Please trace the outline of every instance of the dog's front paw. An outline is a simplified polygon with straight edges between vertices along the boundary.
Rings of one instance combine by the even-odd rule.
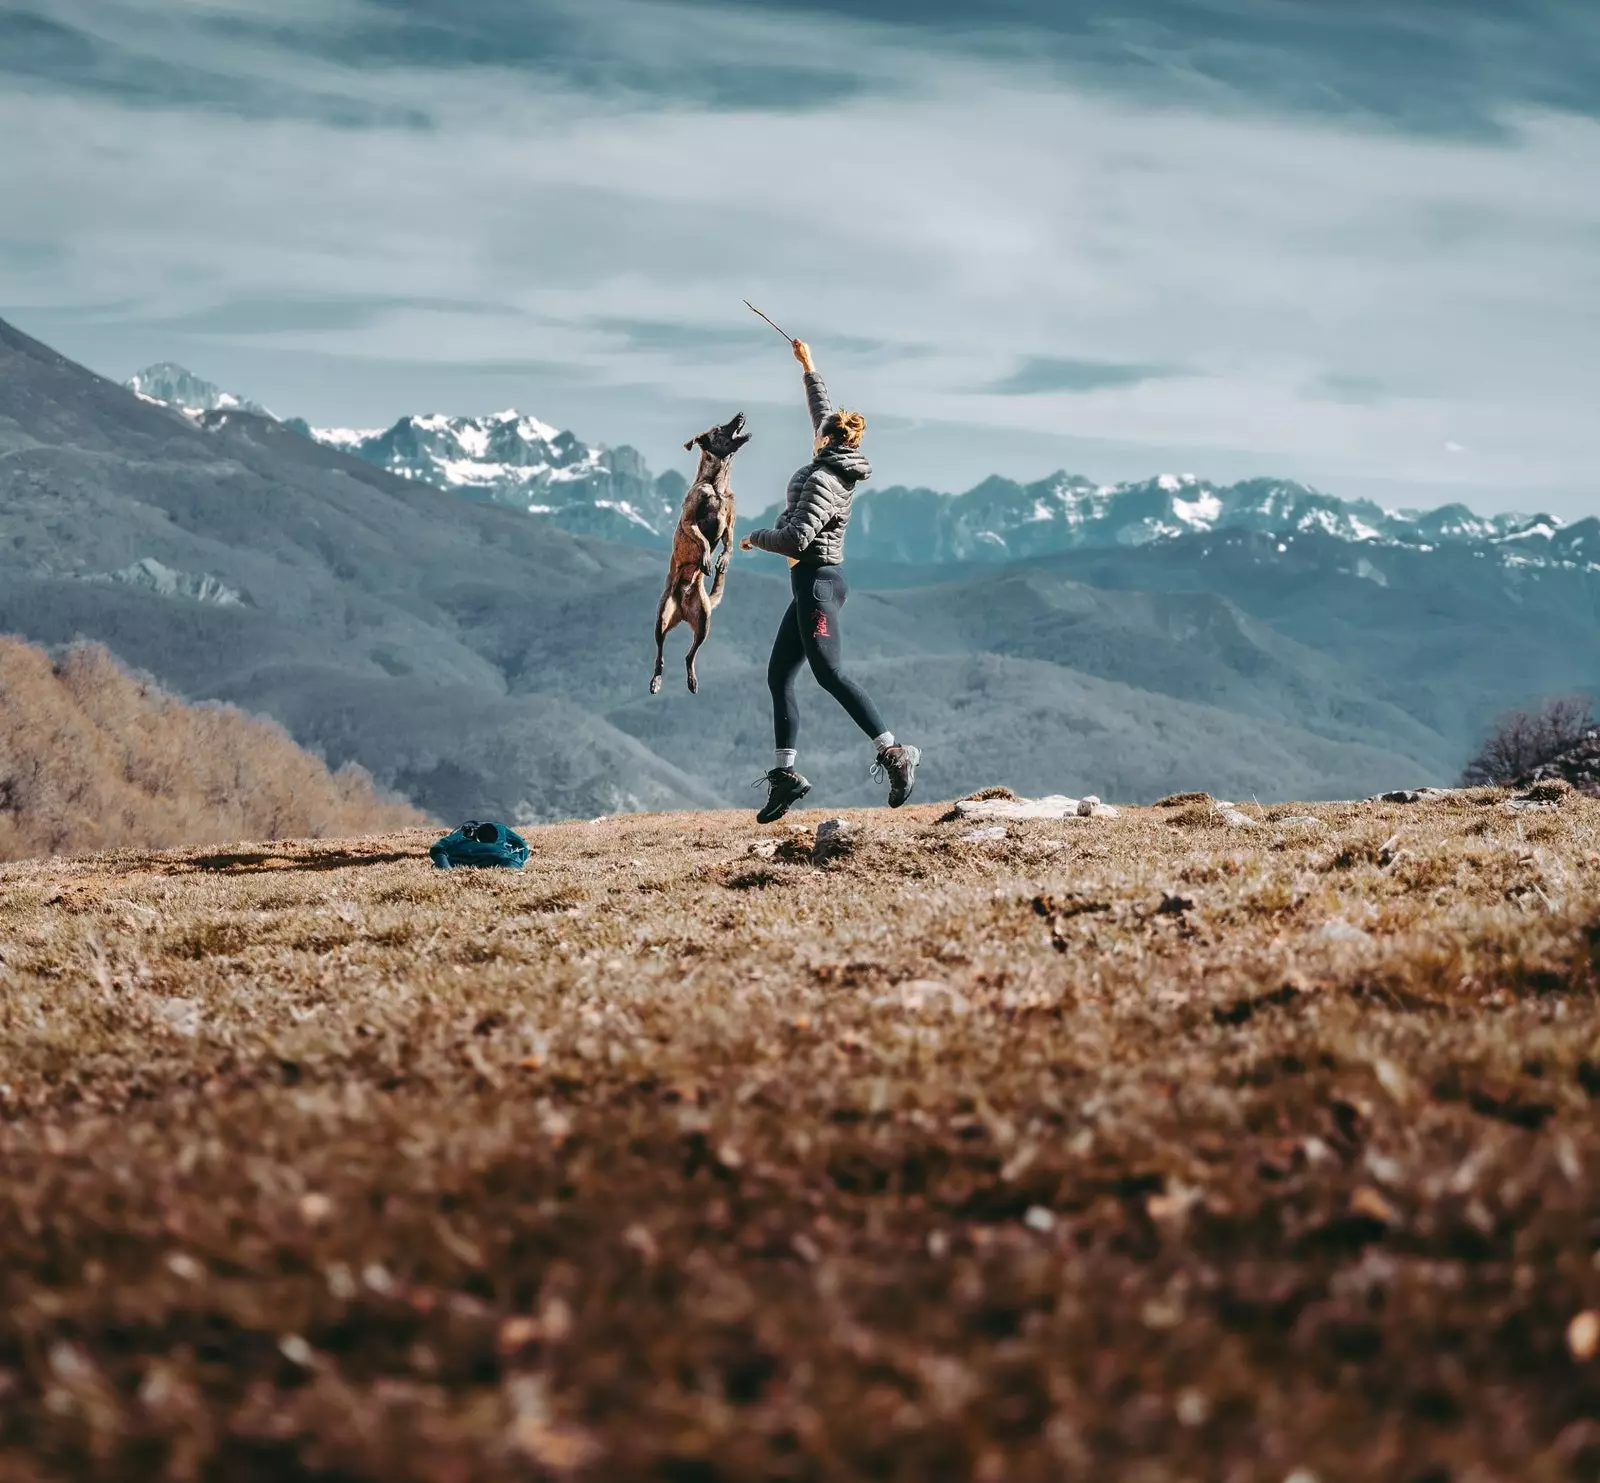
[[[651,694],[656,694],[660,692],[662,684],[662,676],[656,675],[651,678],[649,689]]]
[[[691,694],[697,694],[699,689],[697,677],[691,674],[687,678],[687,688]]]

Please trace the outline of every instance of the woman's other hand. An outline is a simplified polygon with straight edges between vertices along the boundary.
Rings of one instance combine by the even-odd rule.
[[[740,550],[747,552],[753,549],[750,539],[746,537],[740,540]]]
[[[798,339],[792,341],[792,347],[795,358],[802,366],[806,373],[813,373],[815,368],[812,359],[810,349],[806,342]]]

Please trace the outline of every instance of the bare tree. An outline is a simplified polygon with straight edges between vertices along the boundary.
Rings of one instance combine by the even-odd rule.
[[[1592,698],[1584,696],[1568,696],[1549,699],[1535,710],[1512,711],[1501,716],[1479,750],[1466,767],[1462,775],[1463,786],[1503,785],[1513,783],[1541,764],[1548,762],[1575,748],[1596,725]]]

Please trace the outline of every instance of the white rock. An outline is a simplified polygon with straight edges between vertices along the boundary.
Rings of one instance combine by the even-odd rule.
[[[1219,809],[1220,818],[1231,828],[1251,829],[1257,827],[1256,821],[1250,818],[1237,809],[1231,807]]]
[[[958,800],[953,807],[958,817],[966,819],[1057,819],[1077,816],[1080,800],[1059,795],[1053,795],[1036,800],[995,798]]]
[[[977,828],[969,831],[961,836],[963,841],[976,843],[1002,841],[1007,838],[1007,828],[1003,825],[993,825]]]
[[[1036,1205],[1029,1208],[1023,1217],[1023,1223],[1029,1228],[1042,1234],[1046,1234],[1052,1231],[1055,1225],[1055,1216],[1048,1208]]]
[[[1370,943],[1373,939],[1365,930],[1341,919],[1333,919],[1322,925],[1317,935],[1325,941],[1358,944]]]
[[[1325,821],[1310,815],[1296,815],[1286,817],[1276,821],[1280,827],[1289,828],[1299,828],[1320,829],[1328,827]]]

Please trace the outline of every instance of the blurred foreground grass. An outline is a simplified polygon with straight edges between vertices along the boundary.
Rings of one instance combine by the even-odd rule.
[[[1004,840],[970,841],[935,808],[860,813],[856,848],[819,869],[800,846],[817,813],[762,830],[740,814],[625,818],[535,830],[525,873],[433,872],[423,835],[0,866],[0,1479],[460,1480],[562,1476],[706,1483],[775,1479],[1461,1480],[1600,1479],[1600,801],[1517,813],[1488,791],[1419,804],[1248,809],[1254,828],[1228,828],[1205,802],[1102,820],[1011,825]]]

